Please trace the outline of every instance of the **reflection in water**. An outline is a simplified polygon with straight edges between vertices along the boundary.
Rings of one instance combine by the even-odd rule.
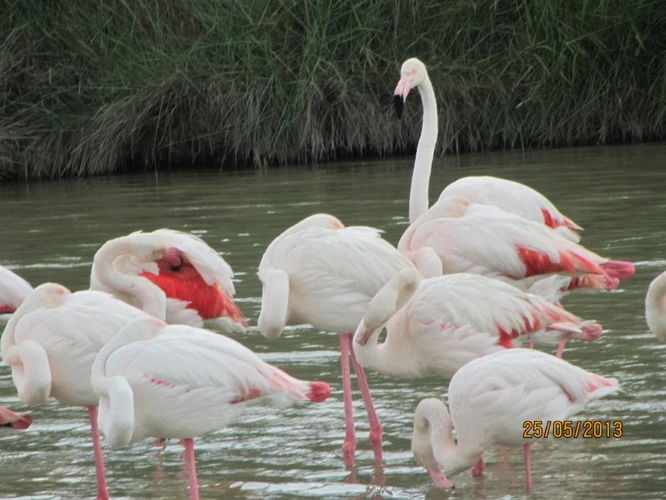
[[[565,299],[565,306],[575,314],[601,322],[606,331],[597,343],[577,343],[567,347],[567,360],[600,374],[618,377],[626,393],[593,403],[582,416],[602,420],[623,420],[625,433],[622,439],[549,440],[533,445],[534,498],[656,498],[666,489],[666,386],[660,374],[666,354],[666,344],[659,344],[646,329],[642,302],[649,281],[666,267],[666,228],[661,215],[666,210],[661,169],[666,158],[666,146],[643,146],[500,153],[436,159],[431,184],[431,202],[449,182],[465,175],[498,175],[524,182],[548,195],[561,211],[585,227],[583,244],[604,256],[637,262],[635,277],[622,283],[622,289],[606,293],[574,293]],[[137,230],[165,227],[192,232],[220,251],[236,272],[237,303],[253,326],[259,314],[261,286],[255,272],[264,249],[280,231],[314,212],[331,212],[348,225],[359,224],[380,227],[394,244],[406,227],[412,157],[401,160],[219,174],[215,172],[173,172],[22,185],[0,185],[0,211],[5,215],[0,263],[18,271],[34,285],[47,281],[59,282],[72,289],[87,288],[93,254],[106,240]],[[364,408],[359,398],[354,402],[358,434],[357,466],[351,474],[343,469],[341,448],[344,435],[343,409],[337,337],[302,326],[292,326],[276,342],[268,342],[255,330],[233,336],[270,362],[305,380],[327,380],[335,391],[324,405],[304,405],[277,412],[262,407],[247,412],[245,421],[197,440],[197,464],[202,498],[284,499],[291,498],[525,498],[522,450],[488,450],[486,476],[477,480],[465,472],[452,477],[455,493],[433,490],[427,473],[415,464],[410,451],[413,412],[420,398],[445,396],[447,381],[437,377],[405,382],[369,372],[369,382],[384,429],[385,452],[383,473],[375,470]],[[32,409],[34,425],[21,434],[0,432],[0,498],[79,498],[95,496],[95,474],[85,410],[49,403]],[[180,445],[173,439],[161,453],[150,439],[127,448],[104,451],[111,497],[185,499],[187,490]],[[0,404],[22,411],[7,367],[0,364]]]

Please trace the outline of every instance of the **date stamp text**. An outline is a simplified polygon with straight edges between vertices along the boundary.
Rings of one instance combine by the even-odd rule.
[[[622,421],[593,421],[524,421],[523,428],[524,428],[523,437],[527,439],[532,438],[576,438],[580,437],[585,438],[621,438],[623,435],[623,425]]]

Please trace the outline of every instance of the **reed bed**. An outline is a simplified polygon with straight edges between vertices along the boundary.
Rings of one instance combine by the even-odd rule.
[[[0,21],[0,178],[31,178],[92,175],[139,167],[159,168],[171,165],[260,166],[321,161],[364,154],[381,155],[413,152],[419,131],[421,106],[416,95],[410,97],[406,115],[400,123],[391,112],[392,96],[402,60],[415,55],[425,61],[438,96],[440,122],[439,153],[514,148],[547,147],[663,139],[666,102],[666,10],[660,0],[455,0],[440,1],[366,0],[120,0],[116,2],[7,0]]]

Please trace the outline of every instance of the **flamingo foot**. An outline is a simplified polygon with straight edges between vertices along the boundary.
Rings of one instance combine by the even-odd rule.
[[[485,471],[485,465],[482,457],[480,457],[476,464],[474,466],[471,471],[472,476],[475,477],[482,477]]]
[[[526,480],[526,490],[531,491],[532,486],[531,475],[530,452],[530,443],[524,445],[525,468]]]

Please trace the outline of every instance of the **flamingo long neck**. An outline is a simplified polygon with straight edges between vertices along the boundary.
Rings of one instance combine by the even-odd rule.
[[[279,337],[286,325],[289,315],[289,276],[285,271],[273,268],[269,268],[259,274],[263,283],[263,287],[261,309],[258,321],[258,326],[261,332],[266,338],[273,339]]]
[[[423,112],[421,133],[417,149],[413,173],[410,194],[409,217],[410,225],[428,211],[429,203],[428,190],[434,152],[438,134],[438,126],[437,107],[435,95],[430,79],[426,74],[425,80],[418,86],[422,102]]]
[[[120,237],[117,241],[106,243],[95,255],[95,276],[99,282],[117,292],[126,294],[137,299],[141,304],[142,310],[148,314],[162,320],[166,320],[166,295],[160,288],[143,277],[124,273],[118,270],[116,259],[123,255],[132,253],[132,245]]]
[[[451,420],[449,415],[441,415],[435,419],[429,419],[431,427],[431,444],[435,460],[440,464],[444,466],[445,472],[449,476],[468,469],[472,467],[482,455],[483,450],[475,450],[469,449],[454,440],[453,436]]]
[[[645,302],[646,308],[645,313],[648,326],[655,336],[666,343],[666,273],[663,273],[653,280],[648,289]]]

